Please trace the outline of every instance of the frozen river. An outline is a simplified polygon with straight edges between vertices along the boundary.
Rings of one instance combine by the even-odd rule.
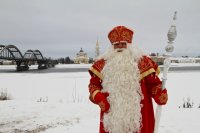
[[[80,72],[87,72],[90,67],[93,64],[71,64],[65,65],[59,64],[52,68],[51,68],[40,70],[37,69],[37,65],[29,66],[30,67],[29,71],[25,71],[19,72],[16,71],[16,67],[15,65],[9,66],[4,66],[0,65],[0,73],[57,73]],[[169,70],[170,71],[200,71],[200,63],[195,63],[197,64],[172,64]],[[162,64],[160,67],[162,72],[163,67]]]

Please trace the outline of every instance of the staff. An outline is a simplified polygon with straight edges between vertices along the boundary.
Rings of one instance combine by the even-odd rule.
[[[177,16],[177,11],[174,12],[173,20],[172,24],[169,30],[167,35],[168,37],[168,44],[165,48],[166,53],[165,55],[164,66],[163,70],[162,85],[162,89],[164,89],[166,84],[167,76],[168,71],[170,66],[171,61],[170,58],[174,49],[173,42],[175,39],[177,35],[176,27],[175,23]],[[162,109],[163,108],[159,105],[158,105],[156,110],[155,123],[154,133],[158,133],[159,122],[160,120]]]

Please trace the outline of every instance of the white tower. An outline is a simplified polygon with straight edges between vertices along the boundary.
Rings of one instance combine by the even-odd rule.
[[[99,48],[100,50],[99,45],[98,39],[96,43],[95,54],[95,59],[99,56],[100,52]]]

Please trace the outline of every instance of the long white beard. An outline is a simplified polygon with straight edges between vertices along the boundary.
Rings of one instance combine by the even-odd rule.
[[[109,112],[104,114],[103,121],[105,131],[109,132],[110,133],[128,133],[139,132],[141,128],[142,124],[141,123],[142,119],[141,112],[142,105],[140,103],[143,97],[139,81],[140,77],[140,73],[138,67],[138,62],[141,57],[142,57],[142,53],[138,50],[128,46],[128,48],[127,49],[123,49],[123,52],[118,52],[111,48],[107,54],[105,54],[103,58],[107,61],[106,62],[104,69],[102,70],[103,78],[102,86],[103,86],[102,92],[107,92],[109,93],[108,102],[110,103],[110,107]]]

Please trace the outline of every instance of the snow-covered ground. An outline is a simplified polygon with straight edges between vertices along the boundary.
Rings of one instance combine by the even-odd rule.
[[[0,101],[0,133],[73,133],[81,132],[88,133],[98,133],[99,123],[99,108],[88,100],[88,85],[90,76],[87,72],[71,73],[25,73],[22,72],[18,73],[0,73],[0,92],[6,92],[14,100]],[[199,96],[200,92],[199,83],[200,71],[194,71],[190,72],[169,72],[168,74],[167,87],[169,95],[169,100],[167,105],[163,107],[162,116],[160,122],[159,133],[199,133],[200,129],[200,108],[198,108],[200,104],[200,98]],[[182,106],[184,101],[187,101],[188,97],[192,103],[193,101],[193,108],[183,108]],[[79,67],[76,65],[57,65],[56,69],[67,67]],[[79,65],[82,67],[90,67],[87,65]]]

